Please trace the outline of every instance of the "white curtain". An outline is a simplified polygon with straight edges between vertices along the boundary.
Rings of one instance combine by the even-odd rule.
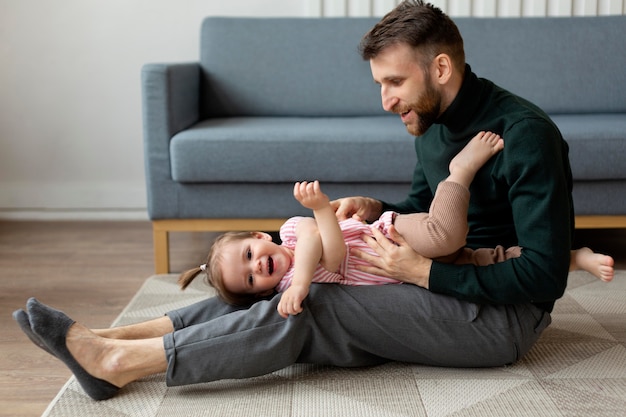
[[[605,15],[618,15],[626,13],[626,0],[432,0],[430,1],[452,17],[468,16],[487,17],[553,16],[582,16]],[[309,0],[309,15],[314,16],[332,17],[351,16],[382,16],[398,4],[401,0]]]

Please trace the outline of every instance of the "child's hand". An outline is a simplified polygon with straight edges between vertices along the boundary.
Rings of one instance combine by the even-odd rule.
[[[301,304],[308,294],[309,290],[309,286],[297,285],[292,285],[281,295],[281,299],[277,308],[278,313],[284,318],[286,318],[290,315],[297,315],[303,311]]]
[[[311,182],[299,182],[295,183],[293,193],[295,198],[305,207],[312,210],[318,210],[330,205],[330,201],[327,195],[322,192],[320,186],[319,181]]]

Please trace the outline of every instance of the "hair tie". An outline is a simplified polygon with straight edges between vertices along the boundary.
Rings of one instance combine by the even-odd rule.
[[[206,266],[206,264],[202,264],[201,266],[200,264],[200,268],[202,271],[206,271],[207,264]]]

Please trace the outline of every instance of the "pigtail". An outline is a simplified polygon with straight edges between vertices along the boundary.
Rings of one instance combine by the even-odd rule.
[[[178,283],[182,290],[188,287],[197,276],[202,273],[206,273],[206,283],[215,289],[218,296],[228,304],[242,306],[249,306],[260,298],[254,294],[240,294],[232,293],[226,289],[223,283],[222,272],[220,269],[221,255],[220,251],[225,243],[242,240],[255,236],[255,232],[245,231],[241,232],[227,232],[217,237],[210,249],[205,264],[186,271],[181,274],[178,279]]]
[[[201,267],[196,267],[186,271],[181,274],[178,279],[178,283],[181,289],[182,290],[186,289],[191,283],[199,274],[204,272],[204,269]]]

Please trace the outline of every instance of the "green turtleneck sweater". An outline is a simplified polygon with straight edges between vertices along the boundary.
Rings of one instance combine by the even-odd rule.
[[[475,75],[467,64],[462,86],[456,98],[435,123],[421,136],[415,138],[415,146],[418,162],[415,168],[411,191],[406,200],[395,204],[383,203],[383,210],[393,210],[401,213],[427,212],[437,185],[448,176],[449,161],[480,131],[492,131],[502,136],[505,144],[504,150],[491,159],[477,174],[470,188],[469,227],[467,246],[471,248],[520,245],[523,249],[521,257],[489,266],[455,265],[433,262],[430,272],[429,289],[434,292],[451,295],[459,299],[480,303],[513,304],[531,302],[548,311],[552,310],[555,300],[562,296],[566,286],[574,221],[572,197],[572,179],[568,156],[568,147],[558,129],[545,113],[533,104]]]

